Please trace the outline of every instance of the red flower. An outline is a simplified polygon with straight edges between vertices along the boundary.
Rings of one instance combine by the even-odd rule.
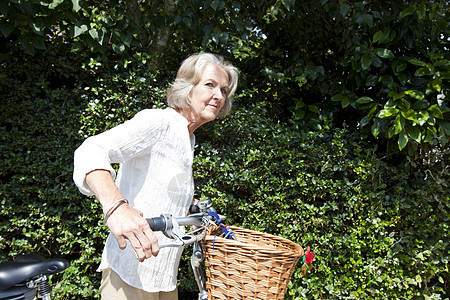
[[[309,270],[313,268],[312,263],[313,259],[314,261],[315,253],[310,253],[310,247],[308,246],[307,250],[303,259],[304,264],[303,264],[301,269],[303,274],[304,275],[305,275],[307,270]]]
[[[315,253],[310,253],[310,248],[309,245],[305,254],[305,262],[308,263],[312,263],[313,260],[315,256]]]

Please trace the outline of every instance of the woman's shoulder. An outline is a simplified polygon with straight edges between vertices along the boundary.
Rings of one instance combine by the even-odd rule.
[[[136,114],[136,116],[147,117],[164,117],[173,116],[174,113],[177,114],[172,108],[153,108],[151,109],[144,109],[140,111]]]
[[[167,118],[167,114],[166,109],[144,109],[136,113],[136,115],[132,118],[136,121],[145,122],[163,122],[165,118],[166,120]]]
[[[170,124],[177,123],[182,123],[184,126],[187,121],[187,120],[172,108],[166,108],[164,109],[145,109],[137,113],[135,117],[148,120],[149,121],[154,122],[158,122]]]
[[[135,116],[146,117],[157,117],[164,114],[165,109],[144,109],[138,112],[137,112]]]

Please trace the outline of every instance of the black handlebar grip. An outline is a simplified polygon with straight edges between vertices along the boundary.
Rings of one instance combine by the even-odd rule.
[[[147,219],[147,221],[152,231],[162,231],[166,230],[166,220],[164,217],[160,216],[161,217],[156,217]]]

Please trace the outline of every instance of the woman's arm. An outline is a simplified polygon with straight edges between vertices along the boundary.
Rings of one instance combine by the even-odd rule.
[[[109,217],[106,224],[114,235],[121,249],[125,249],[126,245],[125,239],[129,240],[138,257],[141,262],[152,256],[157,256],[159,249],[158,240],[150,228],[146,220],[142,217],[142,213],[127,204],[123,204],[116,209]],[[101,169],[90,171],[86,176],[86,182],[101,204],[103,208],[105,214],[115,202],[123,198],[112,177],[110,171]]]

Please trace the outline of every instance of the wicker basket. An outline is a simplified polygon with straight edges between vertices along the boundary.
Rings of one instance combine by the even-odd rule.
[[[208,293],[208,299],[283,299],[291,276],[298,261],[304,254],[302,247],[289,240],[268,234],[236,227],[230,226],[236,236],[237,240],[226,239],[211,233],[201,242],[204,251],[207,280],[206,285]]]

